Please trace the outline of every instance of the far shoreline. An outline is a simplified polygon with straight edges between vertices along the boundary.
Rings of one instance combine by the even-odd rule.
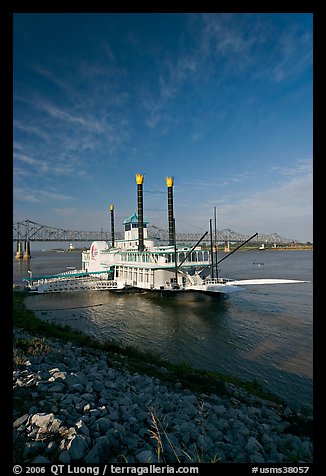
[[[313,245],[300,245],[298,246],[293,246],[285,247],[287,246],[268,247],[261,249],[254,247],[245,247],[237,251],[313,251]],[[84,248],[73,249],[73,250],[69,249],[57,248],[45,250],[43,249],[34,250],[34,251],[47,252],[51,252],[80,253],[83,251],[87,251],[88,248],[84,247]],[[218,249],[218,252],[222,252],[229,253],[223,249]],[[236,249],[231,246],[230,251]]]

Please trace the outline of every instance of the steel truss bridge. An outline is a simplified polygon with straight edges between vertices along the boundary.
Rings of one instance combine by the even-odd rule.
[[[102,240],[105,241],[111,241],[112,236],[110,231],[77,231],[62,229],[40,224],[28,220],[13,223],[13,241],[20,242],[20,241],[57,242],[63,241],[70,242],[89,242]],[[240,234],[230,229],[225,229],[216,231],[216,241],[226,243],[240,243],[249,239],[250,235]],[[253,243],[260,243],[282,245],[297,243],[297,241],[288,239],[280,236],[275,233],[270,234],[259,234],[250,241]],[[169,232],[152,225],[148,227],[148,236],[159,239],[163,243],[168,242],[169,238]],[[187,242],[196,243],[203,235],[203,233],[176,233],[176,241],[179,243]],[[124,239],[124,232],[115,232],[115,240]],[[203,241],[205,243],[211,240],[208,233]]]

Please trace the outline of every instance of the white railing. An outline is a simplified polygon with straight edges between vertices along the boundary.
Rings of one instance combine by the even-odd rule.
[[[76,291],[86,289],[98,290],[107,289],[117,289],[118,286],[116,280],[107,280],[107,274],[105,280],[102,275],[99,277],[89,276],[78,278],[67,277],[51,278],[36,280],[38,281],[29,282],[26,286],[32,290],[36,290],[38,292],[49,292],[72,291]]]
[[[221,278],[206,278],[204,281],[205,284],[225,284],[227,282],[233,281],[231,280],[233,279]]]

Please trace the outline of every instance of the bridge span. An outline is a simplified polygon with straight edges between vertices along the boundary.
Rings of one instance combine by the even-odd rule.
[[[37,223],[30,220],[25,220],[13,224],[13,241],[18,243],[23,241],[28,242],[90,242],[100,240],[107,241],[111,241],[111,231],[84,231],[63,229]],[[216,241],[220,243],[240,243],[249,239],[250,235],[241,234],[229,229],[225,229],[216,231]],[[259,234],[250,241],[253,243],[271,245],[275,244],[279,246],[297,242],[280,236],[276,232],[271,234]],[[156,238],[160,240],[164,243],[169,241],[169,234],[168,230],[161,229],[151,224],[148,228],[148,236]],[[205,230],[201,233],[190,233],[176,232],[176,241],[180,243],[186,242],[191,243],[196,243],[202,236]],[[124,231],[116,231],[115,238],[119,240],[124,238]],[[203,242],[207,242],[211,239],[207,234],[207,239]]]

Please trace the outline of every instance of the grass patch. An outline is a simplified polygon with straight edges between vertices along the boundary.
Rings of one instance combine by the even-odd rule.
[[[123,346],[115,342],[109,342],[101,343],[79,331],[71,329],[68,325],[62,325],[51,323],[38,319],[33,312],[25,307],[24,299],[30,294],[26,291],[20,292],[13,291],[13,326],[24,329],[30,333],[71,342],[76,345],[95,349],[115,354],[115,359],[121,362],[125,368],[132,372],[136,372],[157,378],[173,385],[178,381],[183,387],[198,393],[225,395],[232,396],[226,387],[225,383],[231,383],[258,397],[278,403],[282,403],[276,396],[264,391],[256,381],[250,382],[242,381],[233,377],[216,372],[193,368],[186,364],[173,364],[150,352],[144,352],[132,347]],[[40,349],[40,342],[33,344]]]
[[[30,339],[16,339],[14,343],[16,347],[17,348],[24,352],[34,356],[39,355],[46,355],[51,349],[45,341],[45,338],[39,339],[41,338],[34,338]]]
[[[40,339],[41,338],[33,338],[31,339],[14,339],[13,360],[15,364],[20,365],[20,364],[25,365],[27,361],[29,356],[45,355],[49,353],[51,350],[50,346],[46,343],[44,338]]]
[[[213,453],[207,451],[207,449],[199,446],[195,443],[188,448],[182,441],[177,438],[174,438],[174,442],[172,442],[168,432],[167,425],[162,422],[156,413],[154,408],[150,408],[149,410],[151,418],[151,428],[149,432],[155,443],[157,462],[167,464],[173,457],[173,462],[182,463],[217,463],[221,460],[218,456],[218,452]],[[205,436],[205,431],[202,427],[201,436]],[[200,414],[202,409],[199,406],[198,414]],[[200,421],[198,422],[201,427]]]

